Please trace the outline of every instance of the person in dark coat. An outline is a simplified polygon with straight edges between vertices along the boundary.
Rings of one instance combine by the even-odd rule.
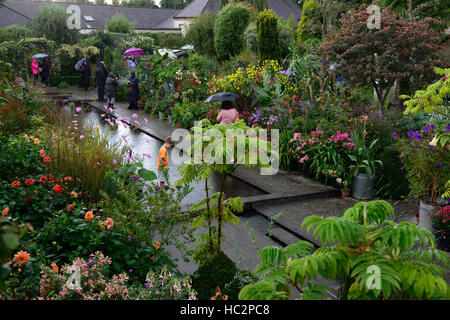
[[[106,80],[105,85],[105,94],[107,98],[108,106],[110,108],[115,109],[114,105],[115,101],[116,94],[116,90],[118,83],[118,78],[111,72],[110,72]]]
[[[139,81],[136,76],[135,72],[131,72],[131,76],[128,82],[129,88],[128,95],[128,99],[129,105],[128,109],[137,109],[137,105],[139,100]]]
[[[106,69],[105,65],[103,61],[101,61],[97,64],[96,71],[95,82],[98,88],[98,101],[103,102],[107,102],[104,98],[105,87],[105,83],[108,76],[108,73]]]
[[[90,79],[91,73],[89,64],[88,64],[86,59],[84,59],[80,69],[81,74],[80,77],[79,82],[79,86],[84,87],[86,91],[88,90],[90,83]]]
[[[39,67],[40,67],[40,73],[43,85],[43,87],[49,86],[50,67],[46,58],[43,58],[43,59]]]

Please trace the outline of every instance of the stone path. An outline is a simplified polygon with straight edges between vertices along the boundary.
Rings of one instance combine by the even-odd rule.
[[[319,240],[314,238],[313,234],[302,229],[301,225],[305,218],[311,215],[328,216],[342,216],[345,210],[354,205],[358,200],[341,197],[338,190],[303,177],[299,175],[280,171],[275,176],[262,176],[257,169],[238,168],[236,177],[257,188],[267,193],[265,199],[290,196],[307,196],[304,198],[293,201],[278,203],[254,203],[251,208],[257,215],[241,217],[241,222],[237,225],[227,225],[224,230],[226,238],[223,244],[223,249],[240,268],[252,271],[259,261],[257,254],[258,250],[268,245],[282,246],[302,240],[311,241],[317,248],[321,245]],[[174,129],[167,121],[154,118],[146,114],[141,110],[127,110],[127,103],[116,103],[116,109],[113,115],[123,118],[130,117],[134,112],[149,119],[149,124],[141,123],[140,130],[160,140],[164,140]],[[418,205],[413,202],[391,202],[398,214],[396,220],[417,223],[415,215],[418,211]],[[103,103],[96,102],[96,91],[86,91],[70,88],[71,96],[72,101],[85,101],[104,112]],[[190,273],[196,270],[197,266],[193,262],[185,263],[181,261],[179,266],[181,271]],[[337,282],[331,281],[318,281],[329,286],[332,290],[331,296],[337,292]],[[168,248],[173,254],[177,254],[175,248]],[[65,91],[51,88],[53,93]],[[270,228],[271,238],[266,237]],[[264,196],[255,196],[259,199],[264,199]],[[314,197],[307,197],[313,193]],[[269,224],[272,218],[273,224]]]

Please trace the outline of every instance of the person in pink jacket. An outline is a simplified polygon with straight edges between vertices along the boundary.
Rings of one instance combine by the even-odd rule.
[[[33,76],[34,81],[33,84],[36,85],[37,79],[38,81],[39,67],[35,58],[33,58],[31,64],[31,68]]]
[[[231,102],[232,101],[223,101],[222,104],[222,109],[219,114],[217,118],[217,121],[221,124],[228,124],[233,123],[237,120],[239,115],[238,111],[234,108]]]

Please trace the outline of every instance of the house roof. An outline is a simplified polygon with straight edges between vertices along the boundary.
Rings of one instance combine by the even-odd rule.
[[[189,5],[174,16],[175,19],[188,18],[193,18],[198,16],[205,12],[209,12],[218,13],[220,10],[220,4],[218,0],[193,0]],[[267,0],[268,8],[273,10],[278,16],[287,19],[293,14],[297,21],[301,19],[302,9],[291,0]]]
[[[219,2],[216,0],[194,0],[189,4],[174,17],[175,19],[178,18],[193,18],[198,16],[202,14],[202,13],[209,12],[217,13],[219,12],[221,7],[220,6]]]
[[[123,14],[128,20],[136,22],[135,29],[151,30],[154,29],[175,29],[172,22],[170,23],[179,10],[155,8],[140,8],[112,6],[108,5],[104,6],[89,4],[88,5],[74,4],[79,6],[81,10],[81,29],[103,29],[107,20],[117,13]],[[52,3],[40,1],[31,1],[10,0],[6,0],[0,8],[0,27],[4,27],[13,24],[24,25],[30,20],[37,15],[39,7],[47,5],[59,5],[67,7],[75,3]],[[84,17],[92,17],[94,21],[89,21]]]

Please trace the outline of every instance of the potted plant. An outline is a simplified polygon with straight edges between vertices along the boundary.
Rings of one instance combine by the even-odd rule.
[[[431,217],[432,225],[436,231],[435,234],[437,249],[446,251],[450,253],[450,205],[448,205],[434,212]]]
[[[351,190],[352,180],[350,175],[349,175],[342,178],[340,177],[336,179],[336,181],[341,188],[341,193],[343,197],[349,197],[351,193]]]
[[[411,130],[407,133],[407,137],[398,139],[397,146],[400,152],[400,157],[406,172],[406,176],[410,184],[410,196],[420,200],[419,219],[419,226],[434,232],[431,217],[439,203],[439,196],[443,191],[445,183],[450,177],[450,171],[446,167],[450,161],[450,156],[446,148],[439,144],[433,144],[433,135],[437,130],[435,125],[431,124],[418,131]]]
[[[364,138],[361,138],[358,134],[354,133],[352,135],[352,141],[354,142],[355,146],[353,153],[348,155],[348,156],[353,164],[349,166],[353,173],[353,197],[359,199],[371,199],[375,193],[374,185],[376,166],[383,163],[379,160],[375,160],[374,147],[379,139],[374,140],[367,148]]]

